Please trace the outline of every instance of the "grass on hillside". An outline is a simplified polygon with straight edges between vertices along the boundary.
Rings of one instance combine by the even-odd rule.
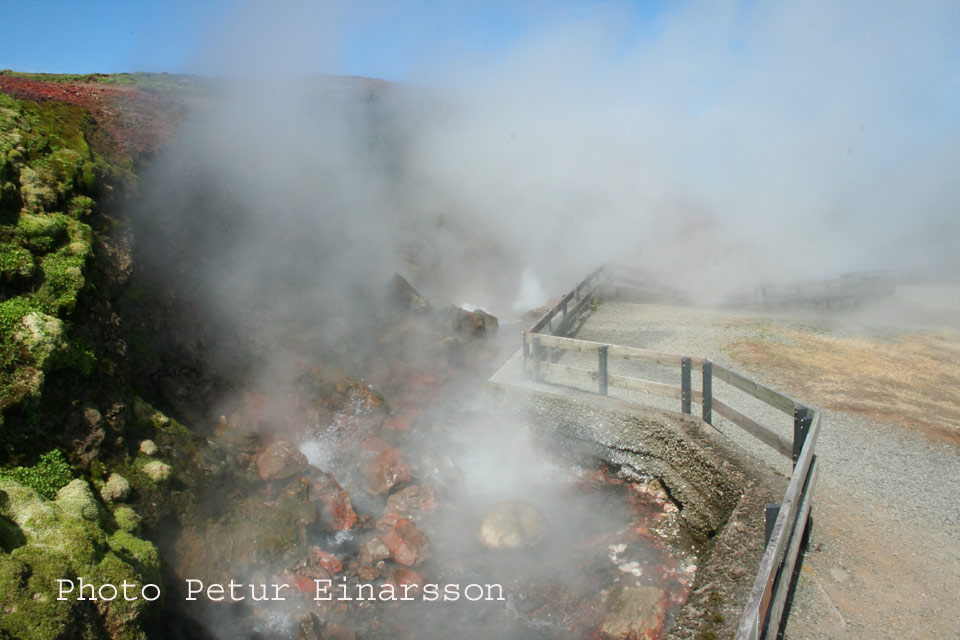
[[[895,341],[881,341],[862,338],[845,338],[797,329],[768,326],[759,338],[739,341],[731,346],[731,355],[746,367],[763,370],[775,376],[786,391],[813,404],[836,410],[862,414],[916,428],[933,438],[960,446],[960,333],[946,331],[902,336]]]

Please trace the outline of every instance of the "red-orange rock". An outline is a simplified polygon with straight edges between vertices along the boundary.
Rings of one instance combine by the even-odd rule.
[[[337,483],[332,474],[321,472],[314,472],[310,479],[310,497],[321,504],[320,519],[320,526],[327,530],[339,531],[353,528],[358,522],[358,516],[354,510],[348,493]]]
[[[391,570],[386,581],[394,587],[397,597],[403,597],[414,594],[419,593],[422,589],[424,585],[424,580],[421,575],[412,569],[402,568],[398,568]]]
[[[400,564],[408,566],[414,566],[424,561],[429,556],[429,540],[424,532],[409,520],[400,519],[393,528],[381,535],[380,538],[390,551],[394,560]]]
[[[393,527],[399,519],[407,519],[413,521],[419,520],[427,513],[437,508],[437,504],[434,499],[432,487],[428,484],[423,486],[413,485],[405,488],[389,496],[383,515],[377,524],[377,530],[385,531]]]
[[[366,491],[373,495],[379,495],[387,492],[394,487],[409,481],[411,477],[411,472],[405,456],[399,450],[391,448],[382,452],[363,466],[362,475]]]
[[[309,559],[309,564],[316,564],[322,567],[331,574],[339,573],[343,567],[341,560],[333,554],[322,550],[318,547],[314,546],[310,548]]]

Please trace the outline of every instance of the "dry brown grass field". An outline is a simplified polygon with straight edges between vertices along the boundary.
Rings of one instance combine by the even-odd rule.
[[[776,377],[784,389],[800,397],[817,398],[826,408],[861,414],[919,429],[930,438],[941,440],[960,446],[960,331],[944,330],[901,335],[894,339],[876,339],[827,335],[813,330],[765,326],[758,337],[739,341],[730,346],[731,355],[748,369],[761,369]]]

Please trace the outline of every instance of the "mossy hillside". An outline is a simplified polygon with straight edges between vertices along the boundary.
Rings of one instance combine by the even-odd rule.
[[[97,199],[107,177],[130,174],[130,159],[98,153],[89,140],[103,136],[84,108],[54,101],[40,102],[19,100],[0,93],[0,426],[3,422],[3,412],[29,398],[39,399],[46,375],[54,368],[75,368],[80,375],[91,375],[97,359],[90,345],[71,336],[70,319],[80,296],[89,284],[86,274],[93,251],[93,231],[88,221],[97,209]]]
[[[0,637],[6,634],[16,638],[33,639],[64,637],[113,638],[143,638],[142,622],[160,602],[151,604],[143,600],[78,601],[74,592],[67,601],[58,601],[58,579],[72,579],[83,576],[90,582],[121,585],[124,580],[133,584],[160,583],[160,557],[155,547],[120,527],[84,480],[74,480],[61,489],[54,500],[46,500],[35,491],[9,479],[0,479],[0,523],[5,523],[7,533],[0,556],[0,615]]]

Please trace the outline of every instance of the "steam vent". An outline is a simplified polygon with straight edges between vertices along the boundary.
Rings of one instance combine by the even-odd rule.
[[[904,640],[959,637],[960,233],[957,3],[432,2],[73,2],[5,2],[0,16],[0,317],[0,640]],[[133,67],[144,73],[87,73]]]

